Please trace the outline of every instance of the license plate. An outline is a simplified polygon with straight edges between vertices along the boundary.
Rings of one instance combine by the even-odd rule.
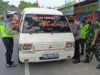
[[[44,54],[42,58],[45,60],[48,59],[58,59],[59,57],[59,55],[57,54]]]

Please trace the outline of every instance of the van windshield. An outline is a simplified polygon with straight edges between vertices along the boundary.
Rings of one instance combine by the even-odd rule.
[[[69,25],[65,17],[64,16],[54,15],[29,15],[28,13],[25,17],[23,25],[23,29],[22,32],[25,33],[36,33],[34,32],[43,33],[58,32],[58,33],[61,32],[71,32]]]

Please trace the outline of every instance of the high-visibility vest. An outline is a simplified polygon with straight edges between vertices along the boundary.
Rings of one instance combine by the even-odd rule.
[[[0,25],[0,30],[2,37],[3,38],[8,37],[12,37],[12,39],[14,35],[12,34],[7,33],[6,26],[7,25],[3,22],[1,22]]]
[[[89,27],[89,24],[83,25],[84,24],[80,24],[80,38],[82,39],[86,39],[87,35],[87,31]]]
[[[98,22],[99,28],[100,26],[100,22]]]

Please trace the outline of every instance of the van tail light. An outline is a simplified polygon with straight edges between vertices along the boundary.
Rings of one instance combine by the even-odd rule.
[[[73,47],[73,43],[72,42],[68,42],[65,44],[65,48],[69,48]]]

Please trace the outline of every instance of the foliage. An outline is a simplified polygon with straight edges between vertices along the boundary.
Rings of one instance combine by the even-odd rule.
[[[9,1],[4,2],[3,0],[0,0],[0,14],[3,14],[3,12],[9,5],[8,6]]]
[[[26,2],[24,1],[20,1],[20,3],[18,7],[21,11],[22,10],[27,7],[37,7],[38,6],[37,3]]]

